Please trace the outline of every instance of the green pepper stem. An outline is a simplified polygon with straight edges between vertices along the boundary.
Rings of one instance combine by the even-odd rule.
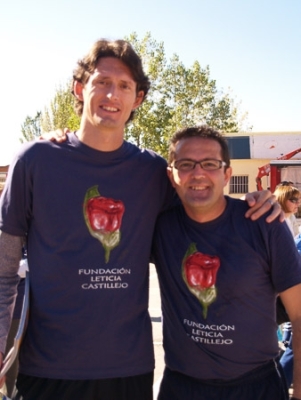
[[[110,248],[106,246],[104,246],[105,252],[105,262],[107,263],[109,262],[110,254]]]

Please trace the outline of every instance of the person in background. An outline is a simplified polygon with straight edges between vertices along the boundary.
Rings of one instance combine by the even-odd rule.
[[[279,292],[293,326],[296,361],[294,368],[294,396],[301,400],[301,260],[287,226],[277,221],[267,225],[262,217],[253,223],[244,218],[246,207],[245,202],[224,195],[224,188],[228,183],[232,173],[226,139],[216,131],[206,126],[184,128],[173,135],[170,145],[168,175],[182,203],[163,213],[158,219],[153,241],[153,260],[157,268],[162,300],[163,342],[166,366],[159,393],[158,400],[213,400],[217,399],[236,400],[288,400],[288,391],[285,378],[278,357],[278,343],[275,302]]]
[[[276,188],[274,194],[284,213],[285,218],[285,222],[286,222],[291,232],[293,237],[299,234],[299,225],[296,219],[295,213],[296,214],[301,203],[301,194],[298,188],[297,188],[292,185],[285,184],[281,183]]]
[[[278,185],[274,193],[285,215],[285,221],[292,235],[292,238],[295,238],[299,233],[299,226],[295,216],[301,203],[301,194],[298,188],[294,187],[292,183],[283,182]],[[281,326],[282,334],[282,342],[285,348],[285,352],[281,355],[280,362],[284,371],[288,386],[290,387],[292,383],[293,379],[293,373],[294,357],[292,345],[293,340],[292,335],[292,327],[291,322],[286,322]]]
[[[294,186],[294,185],[293,181],[288,180],[288,182],[286,179],[285,181],[281,181],[277,186],[277,187],[280,186]]]

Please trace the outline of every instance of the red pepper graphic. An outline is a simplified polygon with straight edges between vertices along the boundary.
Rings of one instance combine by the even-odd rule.
[[[120,243],[120,229],[125,208],[121,201],[103,197],[99,194],[97,186],[92,186],[86,193],[84,201],[84,215],[85,221],[91,235],[100,241],[104,248],[105,252],[105,259],[106,263],[109,261],[110,251]]]
[[[121,224],[122,217],[124,210],[123,202],[99,196],[89,199],[86,206],[89,220],[91,228],[95,231],[101,230],[104,231],[113,232],[119,229]]]
[[[186,259],[185,266],[187,280],[190,286],[198,287],[199,290],[210,287],[215,284],[216,280],[217,271],[220,265],[218,257],[212,257],[208,255],[203,254],[199,252],[195,252]]]
[[[183,278],[190,292],[196,296],[202,305],[204,318],[207,318],[208,306],[215,301],[217,293],[215,285],[216,281],[217,272],[220,266],[220,262],[219,257],[207,255],[197,251],[195,243],[193,243],[189,248],[184,258],[182,266],[182,272]]]

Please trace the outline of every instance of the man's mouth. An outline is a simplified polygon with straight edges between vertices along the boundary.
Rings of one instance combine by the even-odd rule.
[[[206,186],[190,186],[190,189],[196,191],[203,191],[209,188]]]
[[[112,112],[116,112],[119,111],[118,108],[106,106],[101,106],[102,109],[106,111]]]

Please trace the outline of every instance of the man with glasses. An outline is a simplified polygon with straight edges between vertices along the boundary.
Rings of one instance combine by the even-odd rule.
[[[157,268],[161,290],[163,318],[163,339],[166,367],[157,400],[212,400],[216,399],[237,400],[288,400],[288,392],[284,376],[278,358],[277,325],[275,315],[275,303],[278,292],[292,321],[294,333],[295,364],[294,387],[295,398],[301,398],[301,261],[287,226],[277,221],[267,225],[262,217],[253,223],[243,217],[247,208],[244,202],[224,195],[224,189],[231,176],[230,158],[226,141],[217,131],[205,126],[182,129],[171,138],[169,159],[168,176],[180,199],[182,204],[167,211],[159,217],[154,235],[153,258]]]

